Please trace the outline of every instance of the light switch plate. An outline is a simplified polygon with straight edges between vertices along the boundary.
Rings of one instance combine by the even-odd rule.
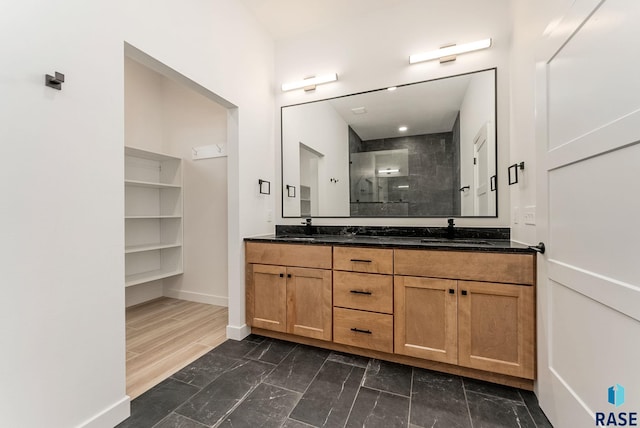
[[[525,212],[524,217],[524,224],[527,225],[535,225],[536,223],[535,212],[528,211],[530,212]]]

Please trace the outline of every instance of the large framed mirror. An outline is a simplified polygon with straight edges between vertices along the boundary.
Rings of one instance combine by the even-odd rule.
[[[475,72],[301,104],[282,107],[282,217],[497,217],[497,181],[496,92],[497,70],[493,68]]]

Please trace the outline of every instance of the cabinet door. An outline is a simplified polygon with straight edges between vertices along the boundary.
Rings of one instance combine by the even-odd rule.
[[[247,303],[251,310],[250,321],[250,326],[281,332],[286,332],[286,268],[279,266],[273,266],[253,264],[251,277],[252,281],[251,288],[253,293],[249,293],[251,300]]]
[[[287,332],[302,336],[324,340],[332,340],[332,286],[330,270],[302,268],[287,268],[287,280],[286,284],[287,294]]]
[[[396,276],[394,280],[395,307],[394,316],[395,325],[394,346],[395,353],[442,362],[455,364],[457,360],[457,281],[418,277],[408,277]]]
[[[463,366],[530,379],[534,379],[534,347],[535,327],[534,287],[482,282],[459,281],[459,319],[459,364]]]

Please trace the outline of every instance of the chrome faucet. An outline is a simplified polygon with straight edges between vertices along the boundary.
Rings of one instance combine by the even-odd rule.
[[[300,224],[305,225],[305,234],[308,235],[312,235],[313,233],[312,222],[312,218],[307,218],[305,221]]]

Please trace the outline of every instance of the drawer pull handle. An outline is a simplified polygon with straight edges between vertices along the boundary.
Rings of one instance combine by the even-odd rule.
[[[368,295],[372,295],[372,292],[368,291],[352,290],[350,290],[351,293],[356,294]]]
[[[467,290],[462,290],[462,295],[466,295],[465,296],[467,295]]]
[[[364,330],[356,328],[351,328],[351,331],[359,333],[371,334],[373,333],[369,330]]]
[[[360,259],[351,259],[351,262],[369,263],[372,263],[372,260]]]
[[[455,294],[455,290],[453,289],[449,289],[449,294]]]

